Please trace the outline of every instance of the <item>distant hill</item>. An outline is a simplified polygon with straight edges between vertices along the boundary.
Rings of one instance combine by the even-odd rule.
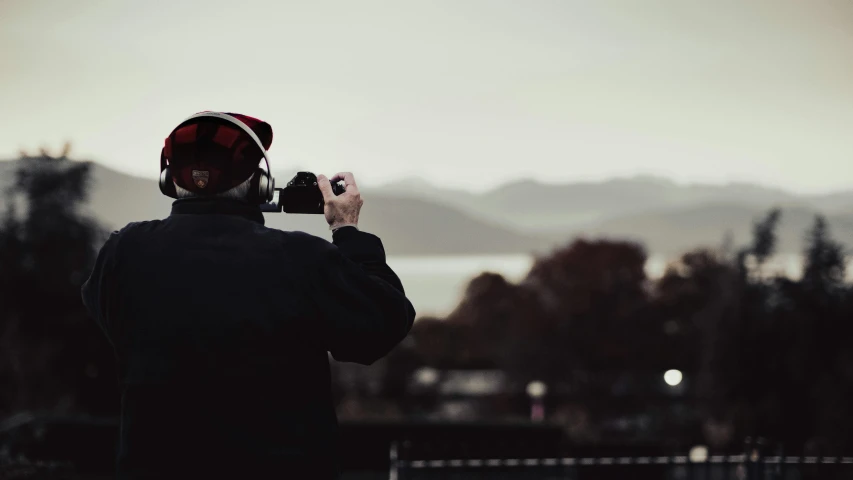
[[[853,191],[811,196],[799,196],[782,190],[741,183],[722,186],[708,185],[679,185],[669,180],[653,177],[636,177],[596,182],[546,185],[535,181],[519,181],[479,194],[434,186],[415,178],[363,190],[366,199],[361,221],[364,229],[381,236],[390,254],[441,254],[520,253],[546,250],[579,236],[635,239],[644,243],[650,252],[674,254],[699,246],[719,246],[726,232],[731,232],[735,245],[751,240],[751,223],[775,205],[783,208],[783,216],[779,231],[781,252],[801,252],[804,235],[818,212],[827,213],[833,237],[853,248]],[[125,174],[93,163],[93,184],[88,209],[92,215],[112,229],[136,220],[162,218],[168,215],[172,200],[159,194],[155,178],[146,179]],[[322,217],[313,215],[266,214],[267,225],[286,230],[301,230],[326,238],[331,237]],[[11,183],[15,161],[0,161],[0,189]]]
[[[390,254],[443,254],[512,253],[542,251],[552,244],[548,239],[520,234],[508,228],[477,220],[456,209],[418,199],[365,193],[365,204],[361,212],[360,227],[379,236]],[[266,214],[267,226],[286,230],[300,230],[330,239],[327,225],[319,215],[300,215]]]
[[[822,212],[833,213],[838,213],[853,212],[853,191],[844,191],[829,194],[817,195],[806,197],[806,201]]]
[[[680,185],[670,180],[657,177],[639,176],[631,178],[620,178],[597,182],[582,182],[563,184],[546,184],[532,180],[523,180],[504,185],[481,194],[462,194],[458,191],[434,187],[421,180],[410,179],[406,184],[414,186],[407,192],[404,185],[397,183],[379,188],[418,198],[440,199],[444,203],[481,217],[490,219],[530,232],[566,231],[610,218],[723,203],[741,205],[747,209],[767,209],[773,206],[810,208],[829,214],[853,212],[853,191],[813,196],[799,196],[782,190],[745,183],[734,183],[726,185],[706,185],[702,184]]]
[[[451,206],[466,211],[479,212],[478,206],[481,200],[479,195],[463,190],[437,186],[416,177],[410,177],[385,184],[381,186],[368,189],[386,195],[392,195],[398,197],[415,198]]]
[[[644,243],[649,251],[664,254],[677,254],[696,247],[721,247],[728,232],[735,247],[743,246],[752,240],[752,226],[755,220],[767,215],[768,209],[729,203],[719,203],[612,217],[602,221],[572,228],[567,231],[551,233],[550,237],[555,241],[570,236],[600,237],[638,240]],[[811,227],[818,212],[814,209],[805,207],[783,207],[778,230],[778,251],[787,253],[802,252],[805,236]],[[849,247],[853,247],[853,213],[827,216],[833,238],[841,241]]]
[[[474,218],[456,209],[424,200],[365,192],[366,203],[363,208],[360,224],[364,229],[379,236],[383,241],[389,254],[454,254],[530,252],[546,248],[550,243],[548,239],[518,233],[512,229]],[[92,186],[87,211],[109,228],[114,229],[133,221],[163,218],[169,214],[173,200],[160,194],[155,179],[146,179],[125,174],[97,164],[92,165]],[[267,225],[284,230],[302,230],[331,240],[331,235],[322,217],[318,215],[265,214]],[[11,184],[16,161],[0,161],[0,189]],[[0,208],[4,202],[0,195]]]

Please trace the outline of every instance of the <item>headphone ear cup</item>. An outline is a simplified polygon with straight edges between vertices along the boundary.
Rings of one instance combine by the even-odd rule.
[[[177,199],[177,192],[173,180],[171,176],[169,167],[167,165],[161,172],[159,179],[159,186],[161,193],[169,197]]]
[[[259,185],[259,195],[261,196],[262,202],[260,203],[266,203],[272,201],[274,196],[274,192],[275,188],[274,179],[269,172],[264,171],[264,180],[261,181]]]
[[[266,203],[272,200],[274,189],[274,179],[266,171],[261,168],[257,168],[251,180],[247,197],[247,201],[251,203],[260,204]]]

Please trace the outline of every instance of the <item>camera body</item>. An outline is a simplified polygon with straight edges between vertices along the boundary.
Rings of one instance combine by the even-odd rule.
[[[322,214],[324,210],[324,200],[318,184],[316,175],[310,172],[298,172],[287,184],[284,188],[274,188],[273,201],[261,205],[261,211],[270,213],[313,214]],[[340,195],[346,191],[345,186],[338,183],[331,183],[332,189],[335,195]]]

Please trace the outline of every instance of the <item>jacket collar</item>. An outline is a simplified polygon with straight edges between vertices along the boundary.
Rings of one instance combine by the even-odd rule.
[[[172,204],[171,214],[213,214],[236,215],[256,222],[264,225],[265,221],[259,206],[235,199],[194,197],[175,200]]]

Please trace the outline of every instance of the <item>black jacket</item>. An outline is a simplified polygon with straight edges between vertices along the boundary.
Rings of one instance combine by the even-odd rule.
[[[268,228],[258,207],[234,200],[187,199],[175,201],[168,219],[133,223],[111,235],[100,251],[94,270],[82,289],[83,301],[116,350],[121,392],[121,429],[118,457],[118,478],[211,477],[249,478],[253,474],[294,474],[293,478],[334,478],[337,468],[337,422],[331,397],[328,351],[336,360],[369,364],[384,356],[407,335],[415,314],[398,277],[386,264],[383,246],[378,237],[347,226],[333,233],[333,243],[301,232],[286,232]]]

